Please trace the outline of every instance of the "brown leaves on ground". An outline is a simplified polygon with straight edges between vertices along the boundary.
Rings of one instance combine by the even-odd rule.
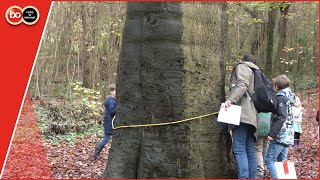
[[[87,137],[79,141],[74,145],[61,144],[57,145],[46,144],[49,161],[52,173],[55,178],[99,178],[103,172],[107,164],[108,152],[110,146],[110,142],[101,153],[101,159],[97,161],[93,160],[92,156],[95,146],[101,139],[94,135],[93,136]],[[312,90],[307,90],[296,93],[300,98],[306,110],[303,117],[303,133],[301,136],[301,147],[297,149],[291,147],[289,153],[289,160],[294,161],[298,178],[317,178],[318,174],[318,126],[315,118],[318,105],[318,92],[316,88]]]
[[[52,172],[54,178],[100,178],[106,166],[108,157],[108,152],[111,145],[110,143],[105,146],[100,155],[100,160],[93,160],[93,153],[96,145],[101,139],[93,134],[92,136],[88,136],[80,140],[74,145],[66,144],[60,144],[56,145],[50,144],[45,144],[47,151],[50,168]]]
[[[94,160],[92,156],[96,145],[102,138],[95,135],[87,136],[77,141],[74,145],[70,144],[44,144],[47,152],[48,162],[45,157],[43,145],[40,141],[40,134],[39,130],[35,124],[30,122],[36,122],[34,112],[30,101],[26,100],[11,149],[3,178],[17,178],[21,177],[36,178],[50,178],[51,174],[55,178],[99,178],[103,172],[106,166],[108,157],[108,151],[111,145],[110,143],[105,147],[101,153],[100,160]],[[302,124],[303,132],[301,136],[301,148],[296,148],[290,147],[289,156],[289,161],[294,161],[298,178],[318,178],[318,125],[315,119],[318,103],[318,93],[317,89],[298,92],[297,95],[299,96],[306,111],[305,111]],[[48,172],[48,167],[47,163],[49,163],[51,172]]]
[[[11,146],[9,155],[7,161],[2,178],[41,178],[43,179],[48,178],[52,178],[52,175],[49,166],[46,152],[41,137],[40,130],[38,126],[31,100],[28,94],[27,96],[21,113],[21,114],[14,138]]]

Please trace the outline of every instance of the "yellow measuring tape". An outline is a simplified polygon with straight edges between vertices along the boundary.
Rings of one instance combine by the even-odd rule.
[[[189,121],[202,118],[210,116],[216,114],[218,114],[218,112],[213,112],[215,113],[212,113],[204,115],[191,118],[182,120],[175,121],[173,122],[169,122],[153,124],[148,124],[134,125],[122,126],[114,127],[113,120],[114,122],[115,116],[112,120],[112,128],[115,129],[128,128],[143,127],[160,126],[167,125],[176,124]]]

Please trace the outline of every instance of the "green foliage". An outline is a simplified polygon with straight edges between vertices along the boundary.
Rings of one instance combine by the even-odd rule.
[[[101,138],[102,138],[104,134],[103,129],[101,125],[95,125],[81,133],[74,132],[70,132],[62,135],[60,134],[46,134],[44,139],[47,143],[56,144],[66,143],[73,144],[85,137],[85,136],[94,134]]]
[[[299,80],[298,78],[297,80],[297,78],[292,81],[292,85],[293,85],[295,91],[298,91],[308,89],[317,88],[318,86],[318,76],[314,75],[316,76],[303,76],[303,78]]]
[[[260,24],[262,24],[264,22],[263,19],[258,18],[254,18],[250,20],[247,22],[247,25]]]
[[[253,3],[248,3],[247,6],[252,7],[258,10],[265,11],[267,11],[278,8],[282,9],[287,7],[291,4],[287,2],[279,2],[281,3],[275,2],[251,2]]]
[[[74,82],[69,84],[68,88],[61,88],[60,87],[59,94],[65,93],[63,98],[54,98],[35,107],[37,119],[38,119],[40,129],[46,140],[53,143],[64,142],[74,142],[78,138],[83,136],[87,134],[99,133],[103,132],[102,123],[102,114],[103,110],[99,106],[100,102],[99,101],[101,97],[100,92],[90,89],[82,87],[82,83],[78,82]],[[64,91],[67,89],[71,90],[67,93]]]
[[[72,101],[76,103],[75,105],[81,104],[80,105],[86,104],[85,105],[87,106],[97,115],[98,104],[100,103],[99,101],[101,98],[101,93],[98,91],[93,90],[82,86],[82,82],[73,82],[75,83],[70,83],[71,93],[71,97]]]
[[[229,9],[225,12],[228,14],[232,14],[236,12],[236,10],[230,9]]]
[[[39,127],[41,132],[45,132],[48,127],[48,124],[45,122],[47,122],[48,114],[49,111],[45,108],[41,106],[36,106],[35,108],[35,112],[38,122]]]
[[[60,97],[58,98],[62,97],[65,97],[67,90],[67,88],[65,84],[61,83],[57,84],[56,84],[52,87],[54,87],[51,94],[52,97]]]

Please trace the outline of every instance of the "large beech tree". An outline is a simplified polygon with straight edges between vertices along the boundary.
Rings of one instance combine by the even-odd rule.
[[[120,61],[118,63],[117,94],[117,114],[114,122],[114,126],[169,122],[207,114],[219,110],[220,104],[224,97],[224,72],[224,67],[221,63],[220,54],[223,47],[220,32],[220,20],[212,18],[214,14],[221,13],[220,4],[214,3],[128,3],[126,20],[124,29]],[[215,121],[216,115],[179,124],[163,126],[119,129],[114,131],[108,164],[102,177],[106,178],[225,178],[234,177],[235,171],[230,156],[230,138],[225,126]]]

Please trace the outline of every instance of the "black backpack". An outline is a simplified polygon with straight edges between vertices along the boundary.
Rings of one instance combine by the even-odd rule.
[[[260,69],[252,69],[254,74],[254,90],[253,94],[248,93],[250,96],[254,104],[257,111],[260,112],[275,112],[275,111],[277,107],[277,102],[276,93],[275,91],[272,83],[265,75]]]
[[[272,83],[265,75],[260,69],[257,69],[249,68],[253,71],[254,75],[254,91],[251,95],[247,90],[247,92],[251,98],[255,107],[258,112],[275,112],[277,105],[276,93],[273,87]],[[235,75],[235,67],[233,71],[234,75]]]

